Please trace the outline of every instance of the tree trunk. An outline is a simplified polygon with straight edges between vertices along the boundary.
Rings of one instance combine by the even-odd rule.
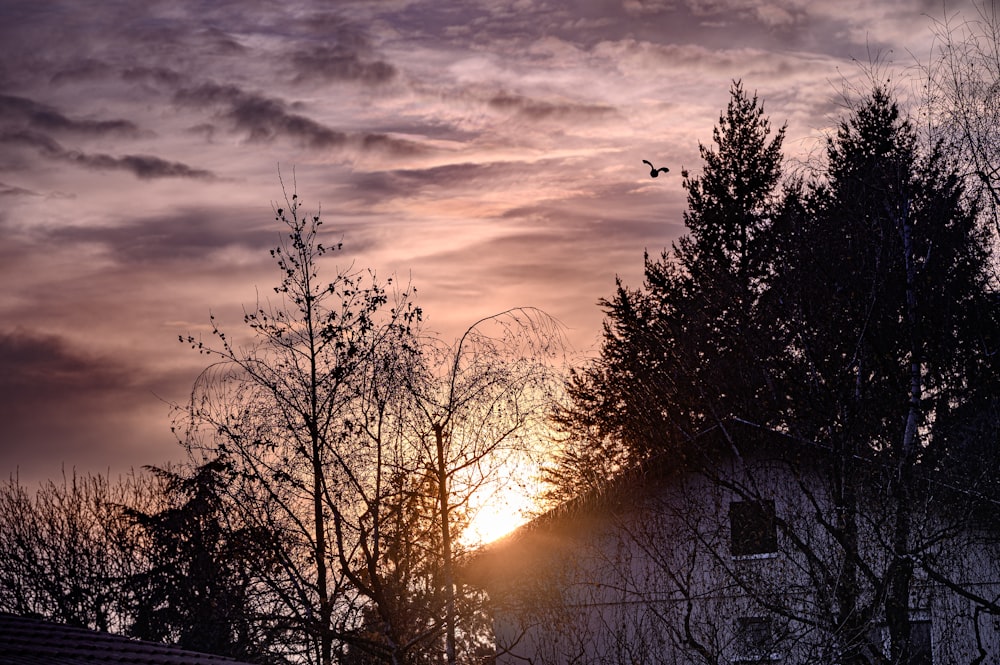
[[[841,657],[845,665],[867,665],[868,661],[864,654],[865,634],[868,622],[861,615],[859,606],[858,557],[857,495],[855,489],[857,474],[853,460],[853,446],[842,437],[838,437],[834,476],[834,509],[836,513],[836,527],[839,532],[843,554],[836,589],[837,611],[837,632],[840,638],[842,652]]]
[[[917,307],[916,280],[911,220],[908,213],[908,202],[904,202],[899,221],[899,229],[903,245],[906,285],[906,315],[909,337],[909,367],[910,383],[907,416],[901,441],[898,448],[896,473],[891,485],[895,509],[894,533],[892,539],[893,557],[888,574],[888,595],[886,601],[886,617],[890,638],[890,655],[893,662],[906,665],[910,658],[910,635],[909,598],[914,566],[910,550],[911,527],[914,495],[912,485],[912,471],[916,461],[922,392],[921,345]]]
[[[454,575],[452,561],[452,539],[450,529],[450,515],[447,467],[445,457],[445,435],[442,425],[435,425],[434,429],[437,457],[437,467],[436,471],[438,486],[438,497],[441,526],[443,560],[442,564],[445,601],[446,655],[446,662],[450,665],[454,665],[456,661],[456,617]]]
[[[315,528],[316,583],[319,600],[319,609],[320,657],[321,665],[332,665],[332,638],[330,627],[332,616],[332,607],[327,591],[326,542],[325,525],[323,519],[322,490],[322,467],[318,447],[318,440],[313,441],[313,501]]]

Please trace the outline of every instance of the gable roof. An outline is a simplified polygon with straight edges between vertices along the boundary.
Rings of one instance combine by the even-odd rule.
[[[40,619],[0,613],[0,665],[90,665],[113,664],[148,665],[247,665],[230,658],[189,651],[173,646],[130,639],[123,636],[55,623]]]
[[[470,552],[460,564],[457,573],[462,582],[481,589],[492,590],[498,584],[505,584],[519,577],[527,564],[541,560],[549,553],[571,548],[576,540],[599,529],[609,518],[640,503],[647,494],[672,477],[687,470],[685,463],[671,464],[664,455],[651,458],[614,476],[576,496],[547,510],[509,533]]]
[[[724,424],[716,425],[694,435],[691,440],[700,441],[699,459],[682,456],[674,450],[654,455],[564,502],[549,509],[507,534],[471,552],[460,565],[458,572],[462,582],[480,588],[489,588],[497,582],[515,577],[526,560],[534,560],[545,552],[562,546],[593,531],[615,514],[635,507],[660,485],[702,466],[718,466],[734,456],[752,453],[759,457],[777,457],[797,460],[801,463],[814,463],[818,458],[815,454],[809,455],[796,441],[750,422],[728,418]],[[730,434],[725,430],[738,427],[741,436],[730,443]]]
[[[697,458],[681,457],[674,451],[652,457],[568,501],[545,512],[506,535],[472,552],[460,565],[458,573],[464,583],[488,590],[518,577],[529,563],[592,532],[610,516],[638,505],[651,491],[681,474],[718,466],[736,457],[781,462],[797,469],[812,468],[834,458],[832,447],[814,441],[798,438],[739,418],[727,418],[723,423],[710,427],[691,438],[702,442]],[[934,485],[939,494],[938,504],[952,501],[994,531],[1000,531],[1000,500],[954,482],[937,470],[918,469],[921,479]],[[873,458],[856,456],[857,461],[870,470],[893,472]]]

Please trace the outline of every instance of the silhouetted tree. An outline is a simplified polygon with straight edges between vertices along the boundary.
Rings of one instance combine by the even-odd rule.
[[[324,665],[340,659],[393,663],[415,663],[438,657],[456,663],[460,648],[480,637],[460,612],[474,604],[455,589],[454,570],[465,512],[485,485],[498,482],[499,465],[529,441],[546,410],[552,373],[540,370],[551,322],[537,311],[515,310],[485,319],[469,329],[454,349],[418,332],[422,313],[411,301],[412,290],[394,291],[370,274],[340,270],[329,283],[320,280],[320,261],[329,249],[319,241],[320,216],[304,217],[294,193],[275,217],[286,229],[286,239],[272,253],[282,274],[277,303],[262,302],[244,318],[251,339],[238,341],[213,324],[214,343],[188,336],[181,341],[217,359],[196,381],[190,403],[178,408],[177,426],[184,444],[195,457],[223,459],[232,472],[225,486],[229,509],[239,511],[239,520],[275,536],[275,563],[267,582],[278,616],[301,635],[300,657]],[[507,337],[492,338],[481,330],[489,321],[506,326]]]
[[[14,477],[0,486],[0,610],[21,615],[39,616],[58,622],[100,630],[121,632],[128,625],[131,600],[127,580],[146,565],[134,527],[121,511],[124,504],[146,508],[157,505],[161,495],[150,478],[133,474],[113,483],[108,477],[97,475],[80,477],[74,474],[59,484],[49,480],[32,493]]]
[[[837,508],[846,519],[867,509],[856,502],[864,489],[858,482],[878,482],[890,500],[885,507],[891,526],[888,567],[875,579],[856,581],[885,587],[885,614],[894,662],[908,662],[909,600],[915,560],[924,543],[919,542],[915,506],[925,503],[927,490],[917,477],[958,438],[968,444],[985,433],[974,433],[963,420],[970,416],[967,404],[988,405],[995,386],[996,311],[989,281],[987,238],[974,210],[964,204],[961,179],[938,145],[920,155],[915,131],[886,90],[877,88],[854,109],[828,144],[828,182],[814,192],[809,214],[797,218],[804,225],[776,267],[782,301],[790,306],[784,316],[795,335],[790,352],[802,360],[797,381],[790,385],[789,427],[798,435],[830,443],[841,465],[835,472]],[[854,581],[859,561],[854,524],[836,526],[846,546],[846,579]],[[886,475],[873,479],[857,469],[861,462],[887,469]],[[858,610],[845,601],[843,622]]]
[[[777,210],[783,128],[772,137],[769,123],[757,98],[748,96],[739,81],[732,86],[731,100],[713,133],[714,146],[699,146],[706,165],[700,177],[683,172],[689,207],[684,217],[689,232],[657,259],[645,258],[645,283],[640,289],[631,289],[619,281],[616,297],[602,302],[606,315],[601,358],[574,376],[568,388],[574,400],[568,410],[556,413],[557,421],[577,436],[586,431],[587,447],[570,448],[555,474],[564,476],[563,483],[589,484],[590,464],[610,461],[612,473],[654,454],[669,452],[683,457],[693,434],[725,417],[778,409],[773,383],[781,348],[766,292],[774,246],[770,231]],[[587,449],[596,445],[597,455]]]
[[[924,68],[928,119],[932,134],[945,142],[950,151],[959,154],[958,168],[968,194],[990,215],[995,231],[1000,232],[1000,143],[996,129],[1000,120],[1000,17],[994,0],[972,2],[973,16],[945,15],[934,23],[935,49]]]
[[[230,480],[226,462],[216,458],[185,473],[153,467],[148,470],[162,481],[168,505],[154,512],[126,509],[126,513],[140,529],[147,567],[130,578],[134,602],[128,634],[141,639],[175,644],[186,649],[260,663],[277,660],[269,651],[277,636],[268,633],[266,620],[258,615],[259,579],[268,575],[274,564],[271,552],[273,537],[267,531],[231,525],[229,521],[233,512],[225,503],[224,486]]]
[[[393,414],[385,392],[394,390],[393,372],[406,371],[411,326],[419,322],[420,311],[409,302],[409,291],[393,294],[372,275],[341,270],[330,283],[320,282],[319,261],[331,248],[319,242],[320,216],[303,216],[295,193],[275,215],[288,234],[272,252],[282,276],[277,303],[261,302],[243,318],[253,340],[239,344],[213,324],[216,347],[189,336],[181,340],[218,359],[197,381],[189,405],[179,410],[183,442],[192,453],[224,457],[233,466],[234,480],[227,488],[247,523],[277,534],[275,576],[269,581],[285,615],[311,643],[302,655],[321,665],[330,665],[344,642],[358,637],[354,627],[366,603],[380,603],[377,573],[364,585],[360,571],[378,573],[383,483],[392,466],[408,463],[389,435]]]
[[[432,480],[435,522],[440,529],[440,564],[444,605],[445,659],[448,664],[458,662],[457,644],[460,631],[465,633],[468,648],[475,638],[477,613],[460,618],[458,605],[476,601],[473,597],[462,598],[456,586],[455,565],[459,558],[461,513],[468,511],[478,495],[517,474],[516,466],[536,462],[546,439],[547,419],[561,384],[558,366],[551,363],[564,351],[557,323],[539,310],[519,308],[487,317],[471,325],[452,346],[424,341],[424,372],[413,376],[408,388],[416,404],[412,419],[415,444]]]
[[[963,195],[962,179],[939,144],[920,150],[914,130],[886,90],[878,88],[854,106],[828,143],[826,179],[806,185],[792,181],[778,197],[780,133],[770,142],[761,109],[735,85],[732,100],[715,133],[716,151],[702,149],[706,164],[701,178],[686,177],[689,233],[657,262],[646,261],[646,282],[641,290],[620,289],[606,308],[608,319],[601,357],[570,386],[575,407],[561,414],[570,427],[632,449],[624,458],[690,469],[752,503],[768,500],[760,478],[751,474],[738,481],[718,471],[713,445],[755,442],[744,426],[796,440],[825,454],[810,460],[808,475],[789,461],[800,502],[814,511],[778,522],[791,556],[801,557],[816,604],[785,605],[778,590],[712,550],[702,553],[765,608],[820,637],[846,663],[883,662],[875,628],[881,621],[888,629],[890,663],[911,662],[910,601],[916,569],[991,612],[996,602],[948,575],[935,563],[947,534],[961,533],[972,506],[984,496],[981,479],[963,472],[983,463],[965,454],[988,452],[989,469],[996,463],[997,306],[989,276],[987,237],[976,210]],[[944,527],[935,500],[948,485],[962,504]],[[594,473],[573,465],[594,459],[573,451],[560,472],[563,482]]]

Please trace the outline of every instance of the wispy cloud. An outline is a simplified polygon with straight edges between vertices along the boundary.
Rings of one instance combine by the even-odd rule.
[[[331,129],[303,115],[289,111],[286,103],[279,99],[245,91],[234,85],[221,85],[213,83],[206,83],[196,87],[180,89],[173,98],[178,104],[203,108],[217,108],[221,117],[229,121],[235,131],[245,132],[249,141],[266,142],[281,136],[293,138],[306,146],[318,148],[340,147],[345,144],[347,137],[345,133]]]
[[[140,179],[175,178],[214,179],[215,175],[210,171],[192,167],[180,162],[169,161],[153,155],[130,155],[116,156],[100,153],[89,153],[65,148],[58,142],[47,135],[29,130],[7,130],[0,132],[0,144],[31,147],[35,149],[46,157],[95,170],[120,170],[128,172]]]
[[[94,135],[113,134],[126,137],[135,137],[140,133],[135,123],[124,119],[98,120],[70,118],[51,106],[37,102],[29,98],[7,95],[0,95],[0,123],[8,127],[18,125],[44,131],[62,132],[78,134]]]
[[[119,157],[103,154],[89,154],[71,150],[65,152],[60,156],[65,160],[79,164],[88,168],[103,170],[122,170],[130,172],[140,179],[173,178],[212,179],[216,176],[210,171],[192,167],[180,162],[169,161],[152,155],[126,155]]]
[[[16,395],[23,400],[26,395],[32,395],[34,400],[59,402],[65,396],[81,390],[110,390],[126,388],[130,380],[125,372],[107,358],[84,354],[72,349],[65,339],[58,336],[31,332],[24,329],[0,331],[0,366],[4,366],[4,371],[0,376],[0,405],[10,404]],[[0,416],[0,420],[8,422],[10,418]]]
[[[616,113],[615,107],[608,104],[599,104],[577,103],[566,101],[560,101],[556,102],[531,98],[521,95],[505,93],[499,93],[488,99],[488,104],[491,108],[503,111],[513,112],[528,120],[534,121],[557,120],[565,122],[580,121],[597,118],[603,118]]]
[[[148,270],[155,265],[176,266],[191,266],[216,261],[220,252],[236,249],[262,256],[276,243],[279,234],[274,227],[247,224],[247,214],[243,210],[220,212],[212,207],[192,207],[172,209],[168,215],[134,217],[116,225],[67,227],[51,230],[47,241],[67,247],[98,246],[120,266],[130,269],[141,266]],[[234,233],[233,228],[242,227],[241,232]]]
[[[50,81],[57,85],[66,83],[97,80],[109,76],[114,70],[107,62],[92,58],[84,58],[59,67],[51,74]]]
[[[0,182],[0,197],[15,196],[41,196],[38,192]]]
[[[179,86],[185,78],[178,72],[169,68],[157,66],[130,66],[122,70],[121,75],[122,79],[129,82],[140,81],[149,81],[173,87]]]
[[[322,203],[328,229],[338,229],[351,255],[330,258],[412,275],[428,316],[450,330],[469,323],[468,316],[535,303],[572,325],[584,345],[601,331],[597,299],[612,292],[616,273],[632,284],[642,279],[642,250],[658,252],[680,234],[685,197],[677,172],[700,167],[698,142],[708,142],[733,78],[759,93],[775,127],[788,121],[787,155],[805,155],[831,125],[840,79],[853,77],[871,49],[894,48],[898,63],[923,50],[927,15],[940,11],[934,1],[684,0],[573,1],[307,0],[179,0],[151,2],[5,0],[0,31],[0,278],[7,287],[0,299],[0,363],[12,363],[11,375],[1,376],[9,409],[41,418],[44,394],[14,390],[12,381],[33,381],[62,401],[65,425],[32,432],[27,416],[0,436],[0,475],[50,439],[52,461],[79,450],[124,450],[137,437],[152,441],[157,427],[170,439],[162,403],[139,415],[136,406],[144,377],[174,372],[161,395],[182,400],[199,366],[173,344],[179,329],[227,306],[239,322],[241,305],[271,285],[272,199],[281,197],[275,166],[280,162],[287,185],[294,165],[299,195]],[[671,167],[670,177],[650,181],[643,157]],[[52,377],[62,377],[73,390],[62,390]]]
[[[423,147],[416,142],[393,137],[379,133],[358,133],[352,134],[334,129],[290,109],[291,105],[280,99],[244,90],[236,85],[221,85],[214,83],[206,83],[195,87],[179,89],[173,99],[179,105],[200,108],[214,109],[220,118],[228,122],[232,131],[244,133],[250,142],[267,143],[279,138],[290,139],[301,147],[319,150],[351,147],[366,150],[375,150],[395,154],[411,155],[423,151]]]
[[[310,81],[358,81],[371,84],[385,83],[397,76],[397,69],[390,63],[380,60],[365,60],[357,53],[342,46],[316,46],[305,50],[293,52],[290,57],[291,62],[295,69],[297,82]]]
[[[125,472],[129,467],[164,459],[163,453],[152,452],[148,446],[153,442],[167,443],[169,436],[144,427],[134,416],[163,408],[150,390],[149,369],[130,366],[119,358],[80,351],[64,337],[23,329],[0,330],[0,365],[5,369],[0,375],[0,420],[4,425],[4,473],[20,472],[23,478],[38,478],[57,473],[61,465],[89,470]],[[92,465],[96,454],[101,461],[96,468]],[[19,453],[12,459],[10,455],[14,446]],[[120,431],[124,426],[131,434]]]

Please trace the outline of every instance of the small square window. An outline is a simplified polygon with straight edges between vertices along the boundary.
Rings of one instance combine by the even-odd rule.
[[[735,662],[742,663],[767,663],[780,659],[775,649],[772,622],[769,617],[741,617],[737,620],[736,631],[736,653]]]
[[[775,553],[778,552],[774,500],[748,501],[731,502],[729,511],[731,538],[731,556],[738,557]]]

